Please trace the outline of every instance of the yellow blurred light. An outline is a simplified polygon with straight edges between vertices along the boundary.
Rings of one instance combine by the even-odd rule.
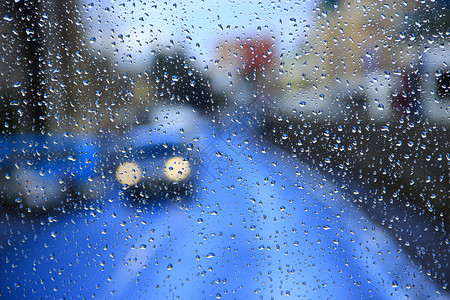
[[[186,179],[190,174],[191,170],[190,163],[183,158],[178,156],[170,159],[165,163],[165,167],[164,169],[165,175],[169,180],[174,181],[181,181]]]
[[[137,184],[141,179],[142,177],[142,171],[138,164],[134,162],[124,162],[126,163],[121,163],[118,167],[116,171],[116,177],[118,181],[122,184],[127,184],[125,185],[133,186]]]

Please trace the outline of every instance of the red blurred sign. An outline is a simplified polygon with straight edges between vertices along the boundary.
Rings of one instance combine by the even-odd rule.
[[[241,44],[242,49],[243,47],[244,70],[247,75],[258,75],[271,69],[273,64],[273,44],[272,40],[268,39],[261,39],[256,41],[252,40],[248,40]]]

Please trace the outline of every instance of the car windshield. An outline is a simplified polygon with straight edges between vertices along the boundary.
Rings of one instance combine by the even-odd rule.
[[[450,1],[338,0],[268,1],[209,1],[7,0],[1,3],[0,126],[0,264],[4,273],[0,285],[0,295],[6,299],[37,298],[161,299],[258,298],[357,299],[376,298],[449,299],[450,149]]]

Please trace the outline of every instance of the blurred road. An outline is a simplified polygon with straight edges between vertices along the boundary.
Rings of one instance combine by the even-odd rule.
[[[413,299],[435,298],[439,296],[436,285],[404,255],[395,242],[359,210],[353,208],[338,186],[330,182],[322,175],[297,160],[293,160],[283,151],[262,140],[245,119],[230,119],[221,124],[203,126],[194,137],[193,149],[201,158],[192,198],[181,204],[163,201],[143,206],[127,198],[121,189],[109,178],[110,187],[99,201],[86,204],[85,208],[59,215],[30,219],[17,215],[3,216],[0,223],[2,230],[0,262],[3,273],[0,290],[4,298],[41,297],[62,298],[96,296],[100,298],[129,299],[134,297],[151,298],[194,298],[229,297],[238,299],[260,297],[302,296],[308,298],[380,299],[409,297]]]

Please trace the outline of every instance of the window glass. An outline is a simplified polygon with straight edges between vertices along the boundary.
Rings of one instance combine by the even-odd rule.
[[[450,98],[450,1],[305,0],[301,1],[204,1],[8,0],[1,3],[0,120],[0,260],[1,268],[0,295],[6,299],[35,298],[174,298],[183,299],[218,298],[281,298],[287,296],[311,299],[422,298],[448,298],[450,156],[449,152]]]

